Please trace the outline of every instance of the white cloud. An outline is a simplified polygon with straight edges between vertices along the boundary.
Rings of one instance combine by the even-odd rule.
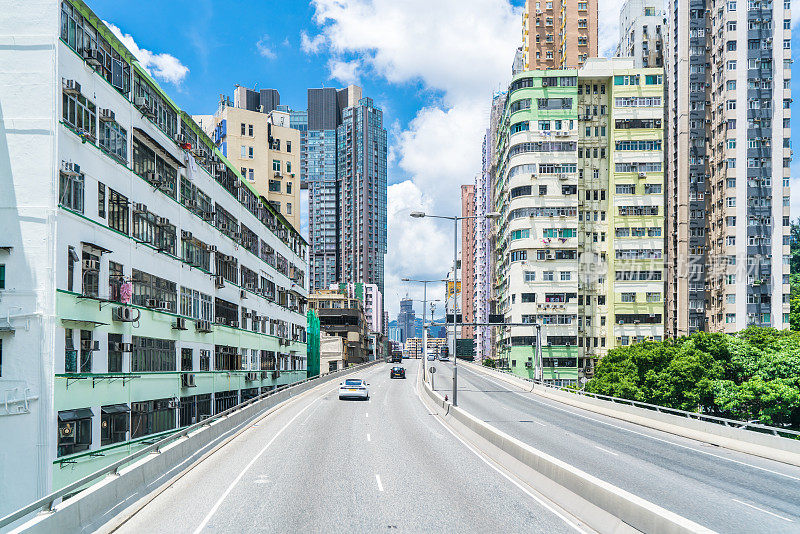
[[[507,83],[514,52],[520,41],[520,10],[514,8],[505,0],[356,0],[313,0],[320,32],[314,39],[301,35],[301,43],[307,52],[319,52],[324,44],[333,57],[329,63],[331,77],[346,82],[368,72],[396,84],[419,83],[438,98],[419,111],[405,129],[392,127],[391,156],[408,178],[404,181],[391,176],[388,194],[388,250],[385,272],[385,304],[393,320],[399,308],[399,297],[408,294],[421,299],[423,289],[399,282],[402,277],[443,277],[452,264],[452,226],[429,219],[411,219],[410,211],[420,209],[436,214],[451,215],[460,213],[460,185],[473,182],[475,174],[480,171],[482,135],[488,120],[488,109],[492,92]],[[355,55],[361,59],[357,63],[348,59]]]
[[[269,36],[265,34],[257,41],[256,46],[259,55],[268,59],[275,59],[277,55],[270,45],[270,40]]]
[[[600,56],[611,57],[614,55],[619,38],[619,29],[620,9],[626,0],[604,0],[598,3],[598,16],[599,20],[598,35],[598,51]]]
[[[361,64],[358,60],[346,61],[338,59],[331,59],[328,64],[331,79],[337,80],[346,85],[358,83],[359,78],[359,72]]]
[[[313,37],[310,37],[307,32],[301,31],[300,37],[301,43],[301,48],[305,53],[310,54],[316,54],[325,43],[326,41],[324,35],[320,34]]]
[[[131,35],[125,34],[116,26],[106,21],[103,21],[115,35],[128,49],[137,59],[142,67],[155,78],[178,85],[184,80],[189,71],[188,67],[184,65],[175,57],[167,53],[163,53],[157,54],[145,49],[139,47]]]

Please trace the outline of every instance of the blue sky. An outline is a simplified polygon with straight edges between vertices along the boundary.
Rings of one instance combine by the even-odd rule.
[[[521,0],[295,0],[287,2],[246,0],[215,2],[208,0],[137,1],[89,0],[90,6],[104,20],[118,27],[129,47],[137,47],[157,79],[182,108],[195,115],[214,112],[220,94],[232,95],[234,84],[279,89],[282,103],[297,109],[306,108],[306,88],[358,83],[384,112],[384,124],[389,133],[389,254],[386,260],[385,304],[394,318],[402,295],[421,298],[421,289],[401,283],[400,277],[442,278],[451,263],[452,228],[429,219],[409,219],[408,212],[419,209],[448,216],[460,210],[459,185],[472,182],[480,166],[480,147],[492,92],[506,85],[515,48],[520,44]],[[600,51],[608,56],[618,39],[618,12],[623,0],[600,1]],[[793,133],[800,118],[800,93],[794,77]],[[793,184],[792,216],[800,216],[800,184]],[[800,60],[800,36],[793,36],[793,57]],[[800,177],[800,157],[793,164],[793,177]],[[794,7],[794,24],[800,17],[800,6]]]

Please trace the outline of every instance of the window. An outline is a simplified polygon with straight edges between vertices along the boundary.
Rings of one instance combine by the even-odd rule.
[[[193,349],[184,347],[181,350],[181,371],[193,371]]]
[[[133,293],[132,300],[133,304],[140,306],[163,308],[171,312],[175,313],[177,308],[177,288],[175,283],[163,278],[158,277],[136,269],[132,269],[133,287]]]
[[[200,349],[200,360],[199,371],[210,371],[210,350],[204,349]]]
[[[640,75],[615,75],[614,78],[614,85],[639,85],[639,81]]]
[[[251,137],[255,136],[254,135],[254,128],[252,124],[249,124],[248,127],[248,135]]]
[[[129,203],[126,197],[109,188],[108,217],[108,221],[109,227],[127,235],[129,234]]]
[[[72,172],[65,172],[60,172],[59,189],[59,204],[74,211],[81,213],[84,211],[84,174],[78,171]]]
[[[62,93],[62,115],[64,122],[76,130],[87,139],[93,142],[96,138],[97,133],[96,128],[96,105],[81,94],[76,95],[72,94]]]
[[[176,371],[176,348],[174,340],[166,340],[136,336],[132,336],[133,352],[131,356],[131,372],[146,372],[169,371]]]
[[[660,184],[645,184],[645,194],[661,194],[662,190],[662,185]]]
[[[543,274],[543,281],[554,281],[554,272],[552,271],[544,271]]]
[[[116,404],[101,407],[101,446],[109,445],[115,443],[123,442],[127,440],[127,434],[129,427],[129,414],[130,410],[126,404]]]
[[[276,192],[280,193],[281,191],[281,181],[277,180],[270,179],[268,183],[268,188],[270,192]]]
[[[173,429],[176,427],[176,421],[174,405],[174,399],[168,398],[163,399],[131,403],[131,438],[134,439],[140,437]]]
[[[286,207],[286,213],[289,215],[293,214],[292,213],[292,204],[287,202]]]
[[[536,280],[535,271],[525,271],[524,274],[524,282],[533,282]]]
[[[560,274],[560,280],[563,281],[570,281],[571,279],[571,274],[573,274],[569,271],[561,271]]]
[[[281,172],[281,161],[279,160],[273,160],[272,163],[272,168],[274,172],[279,173]]]
[[[648,85],[662,85],[663,83],[663,75],[659,74],[655,75],[646,75],[645,78],[645,84]]]
[[[240,126],[241,136],[245,136],[246,134],[246,125],[245,123],[241,123]]]
[[[58,411],[58,445],[57,456],[59,457],[90,449],[92,438],[92,423],[93,412],[88,408],[81,408],[81,409]]]
[[[524,238],[528,238],[530,233],[529,229],[523,229],[521,230],[515,230],[510,233],[509,240],[511,241]]]
[[[621,302],[626,303],[632,303],[636,302],[636,295],[635,293],[631,293],[627,292],[629,293],[621,293]]]
[[[6,268],[5,264],[0,264],[0,290],[5,289],[6,287],[6,278],[5,276],[6,272]]]
[[[254,157],[254,148],[252,147],[248,147],[248,157],[249,159],[253,159]]]
[[[127,163],[127,131],[121,126],[115,122],[111,121],[101,121],[99,144],[104,151],[118,161],[123,163]]]
[[[511,252],[510,257],[510,261],[513,262],[519,261],[523,261],[527,259],[527,253],[526,249],[521,251],[515,251]]]
[[[286,152],[291,153],[292,150],[291,149],[292,147],[291,142],[292,141],[288,140],[286,142]]]

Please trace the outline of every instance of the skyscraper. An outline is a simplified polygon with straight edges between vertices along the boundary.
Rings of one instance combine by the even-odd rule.
[[[263,89],[259,91],[246,88],[241,86],[237,86],[234,91],[234,107],[263,113],[269,113],[277,108],[280,104],[280,96],[278,91],[274,89]]]
[[[331,284],[341,281],[340,274],[339,185],[337,173],[337,128],[341,123],[342,111],[346,106],[356,104],[361,97],[361,87],[350,86],[345,89],[338,90],[334,88],[310,88],[307,93],[308,100],[305,163],[301,160],[301,169],[305,168],[306,174],[303,178],[307,185],[309,193],[309,240],[312,249],[309,261],[310,267],[310,286],[312,290],[328,288]]]
[[[623,5],[620,11],[620,37],[615,56],[620,57],[633,57],[635,68],[663,67],[664,42],[666,31],[664,17],[661,0],[627,0]]]
[[[524,70],[577,68],[583,65],[588,57],[598,57],[598,0],[526,0],[524,9],[522,27],[522,49]]]
[[[400,300],[400,311],[398,314],[397,324],[400,329],[400,341],[405,343],[406,339],[416,337],[415,314],[413,307],[413,301],[408,298]]]
[[[667,186],[667,330],[673,337],[700,330],[734,332],[753,324],[781,328],[788,326],[788,264],[790,133],[791,21],[790,2],[751,0],[747,2],[721,1],[670,0],[667,12],[669,48],[666,53],[668,93],[666,180]]]
[[[387,134],[382,122],[382,111],[375,106],[371,98],[360,98],[357,104],[344,109],[342,113],[342,123],[337,130],[337,181],[339,188],[339,234],[340,282],[360,282],[377,284],[379,291],[384,293],[384,257],[387,251]]]

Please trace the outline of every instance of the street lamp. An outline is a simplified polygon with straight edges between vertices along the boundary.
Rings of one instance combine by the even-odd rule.
[[[458,263],[457,259],[458,249],[458,222],[462,220],[483,218],[490,219],[498,219],[501,215],[497,212],[490,212],[480,216],[447,216],[433,215],[419,211],[415,211],[410,213],[411,218],[422,218],[426,217],[449,220],[452,220],[454,224],[454,252],[453,275],[453,337],[454,341],[453,350],[454,357],[453,374],[453,383],[452,402],[454,406],[457,406],[457,328],[458,324],[457,319],[457,302],[456,298],[457,292],[457,269]]]
[[[424,280],[418,279],[402,278],[401,281],[406,282],[423,283],[423,357],[423,361],[427,361],[426,355],[427,349],[425,338],[425,325],[427,302],[427,283],[446,282],[446,279]],[[424,376],[425,363],[423,363],[423,374]],[[437,302],[440,300],[438,299],[430,302]],[[418,212],[413,212],[412,217],[415,213],[420,213]]]

